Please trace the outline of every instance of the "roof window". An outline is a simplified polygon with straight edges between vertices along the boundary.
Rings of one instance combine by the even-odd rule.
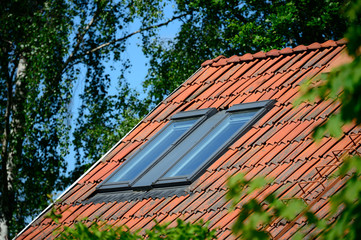
[[[152,188],[189,184],[202,174],[206,168],[224,153],[230,145],[236,141],[241,136],[261,117],[273,106],[274,100],[265,101],[235,105],[227,110],[217,112],[215,108],[183,112],[178,113],[174,115],[169,123],[126,161],[98,187],[98,191],[110,191],[131,189],[134,190],[148,190]]]

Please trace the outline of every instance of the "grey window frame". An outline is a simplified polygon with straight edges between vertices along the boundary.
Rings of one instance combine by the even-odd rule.
[[[154,188],[170,187],[190,184],[195,180],[215,161],[226,152],[230,145],[239,139],[243,135],[262,117],[272,108],[276,101],[274,100],[265,100],[256,102],[233,105],[229,109],[217,112],[216,108],[211,108],[182,112],[180,112],[171,117],[171,121],[161,130],[149,140],[124,163],[109,176],[97,187],[97,191],[102,192],[124,190],[148,190]],[[188,175],[164,178],[163,177],[172,167],[180,161],[185,154],[193,149],[195,145],[208,135],[211,131],[231,114],[247,110],[257,110],[254,116],[246,123],[215,151],[209,158],[204,160],[198,168]],[[134,157],[152,141],[156,140],[158,135],[173,121],[194,117],[200,117],[194,125],[172,144],[151,164],[147,167],[137,176],[133,180],[125,182],[117,182],[107,183],[108,180],[121,169],[126,166],[126,162],[130,162],[133,157]],[[201,136],[195,136],[199,132]],[[176,154],[182,154],[181,158]]]
[[[218,112],[215,108],[205,108],[207,109],[202,109],[183,112],[180,112],[174,115],[170,118],[170,122],[165,126],[150,139],[134,153],[129,157],[129,159],[120,166],[114,171],[96,188],[98,192],[103,192],[121,190],[127,190],[132,189],[132,185],[140,179],[145,174],[156,165],[173,149],[181,142],[195,129],[200,125],[208,118]],[[162,154],[152,163],[147,167],[139,174],[132,179],[134,180],[126,181],[113,182],[107,183],[110,179],[129,164],[133,158],[134,158],[145,148],[153,141],[156,141],[158,136],[170,125],[175,121],[180,120],[192,118],[198,118],[199,118],[194,125],[176,140],[166,148]]]
[[[227,118],[227,114],[238,113],[242,111],[250,110],[254,110],[258,109],[254,116],[229,138],[229,140],[221,145],[209,158],[204,160],[202,165],[201,165],[195,170],[191,173],[187,175],[173,177],[163,178],[164,175],[175,165],[183,158],[181,157],[170,166],[167,171],[164,172],[156,181],[152,183],[152,188],[174,185],[180,185],[191,184],[195,180],[214,162],[227,151],[228,147],[238,140],[240,137],[250,130],[250,128],[272,108],[276,100],[267,100],[263,101],[248,103],[238,104],[231,107],[225,111],[224,117],[220,121],[215,124],[211,122],[203,123],[209,125],[210,130],[203,136],[206,137],[218,124],[222,124],[223,121]],[[188,152],[195,147],[188,149]],[[221,112],[216,113],[220,114]]]

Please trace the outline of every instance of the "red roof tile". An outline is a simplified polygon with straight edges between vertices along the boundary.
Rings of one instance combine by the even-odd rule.
[[[230,203],[225,200],[227,178],[238,173],[244,173],[249,178],[261,175],[275,178],[274,184],[268,186],[262,191],[257,191],[245,197],[241,202],[252,197],[262,200],[271,193],[278,191],[281,198],[302,197],[320,217],[329,214],[329,197],[344,185],[344,181],[336,181],[329,178],[330,174],[334,173],[340,163],[338,159],[341,154],[348,151],[361,143],[361,129],[351,124],[343,127],[345,135],[338,140],[325,137],[318,143],[314,143],[311,138],[313,128],[322,123],[339,108],[339,103],[325,102],[304,103],[294,109],[292,103],[299,94],[300,84],[308,79],[350,60],[345,53],[345,40],[335,41],[330,40],[324,43],[316,43],[309,45],[244,55],[227,58],[223,56],[205,61],[200,69],[160,104],[133,129],[112,151],[105,162],[100,162],[65,193],[57,207],[62,215],[60,222],[64,225],[70,226],[86,217],[89,226],[98,218],[114,226],[125,224],[133,230],[140,229],[151,229],[154,225],[154,219],[162,223],[171,221],[175,226],[177,217],[192,222],[202,219],[210,222],[210,228],[219,227],[217,234],[220,239],[234,239],[230,229],[237,216],[239,209],[229,212]],[[94,195],[96,187],[146,141],[166,125],[171,116],[180,111],[214,107],[218,109],[227,109],[235,104],[276,99],[275,106],[227,149],[223,155],[214,161],[200,177],[187,187],[188,194],[163,196],[158,198],[146,196],[129,200],[88,203],[83,201]],[[56,237],[51,233],[59,226],[42,215],[19,235],[17,239],[50,239]],[[267,227],[273,237],[285,239],[292,236],[297,231],[314,232],[313,227],[309,228],[301,216],[293,222],[287,222],[279,219]]]
[[[234,55],[226,60],[228,61],[226,62],[230,63],[234,63],[234,62],[238,63],[240,61],[240,57],[236,55]]]
[[[99,219],[107,220],[111,219],[118,210],[123,208],[126,204],[127,206],[127,202],[119,202],[121,203],[117,203],[104,212],[103,215],[99,216],[101,218]]]
[[[240,58],[240,61],[249,61],[254,59],[254,56],[252,54],[248,53],[244,55],[243,54]]]
[[[213,60],[207,60],[200,65],[203,67],[205,67],[213,63]]]

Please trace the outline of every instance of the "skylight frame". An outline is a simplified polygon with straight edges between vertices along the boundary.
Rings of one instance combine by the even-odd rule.
[[[134,153],[130,156],[128,160],[120,166],[107,177],[102,183],[97,186],[97,190],[100,192],[112,191],[121,190],[127,190],[132,189],[132,185],[140,179],[145,174],[157,164],[171,151],[191,133],[195,129],[200,125],[208,118],[216,113],[218,111],[214,108],[208,108],[204,109],[194,110],[184,112],[180,112],[172,116],[167,124],[142,146]],[[128,181],[108,182],[110,179],[124,168],[131,163],[131,161],[154,141],[156,141],[158,136],[164,131],[172,124],[177,121],[181,121],[187,119],[191,119],[193,118],[199,118],[190,129],[189,129],[176,140],[171,144],[161,153],[157,159],[156,159],[139,174],[132,179]]]
[[[156,181],[151,184],[153,188],[174,185],[185,185],[190,184],[200,176],[207,168],[227,151],[228,147],[238,140],[241,136],[248,132],[253,125],[273,107],[275,100],[266,100],[264,101],[255,102],[249,103],[237,104],[225,111],[224,116],[221,120],[208,131],[199,141],[200,142],[205,137],[207,137],[210,132],[225,120],[229,114],[238,113],[243,111],[252,110],[258,109],[254,116],[246,123],[236,132],[230,137],[228,141],[223,143],[208,159],[203,160],[203,164],[202,164],[196,169],[191,173],[187,175],[170,177],[164,177],[178,162],[182,160],[182,157],[195,148],[195,146],[190,149],[181,157],[170,166]],[[220,112],[216,114],[222,114]]]

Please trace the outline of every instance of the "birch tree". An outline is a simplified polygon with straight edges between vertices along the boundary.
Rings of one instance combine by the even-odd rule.
[[[84,132],[85,138],[79,133],[74,141],[84,148],[77,153],[86,155],[96,151],[86,149],[87,144],[92,145],[97,150],[117,138],[132,125],[142,109],[143,104],[137,99],[126,83],[122,82],[119,88],[121,94],[114,96],[109,95],[110,79],[109,74],[105,72],[106,61],[111,61],[121,69],[126,69],[129,64],[122,54],[126,48],[126,40],[137,34],[142,36],[145,41],[159,28],[181,17],[177,15],[170,19],[164,19],[162,12],[163,2],[154,0],[138,1],[129,0],[107,1],[103,0],[85,1],[49,0],[4,0],[0,5],[0,113],[2,117],[0,124],[0,239],[6,239],[24,227],[25,223],[47,205],[46,195],[52,192],[61,190],[68,182],[65,177],[66,165],[64,158],[69,152],[71,120],[71,107],[75,85],[82,81],[84,88],[80,97],[81,104],[79,116],[76,127]],[[137,19],[140,23],[140,29],[129,31],[129,25]],[[101,138],[97,133],[110,134],[106,138]],[[93,126],[90,132],[85,131],[87,124]],[[134,108],[127,108],[128,102],[133,102]],[[125,125],[120,123],[126,118],[130,119]]]

